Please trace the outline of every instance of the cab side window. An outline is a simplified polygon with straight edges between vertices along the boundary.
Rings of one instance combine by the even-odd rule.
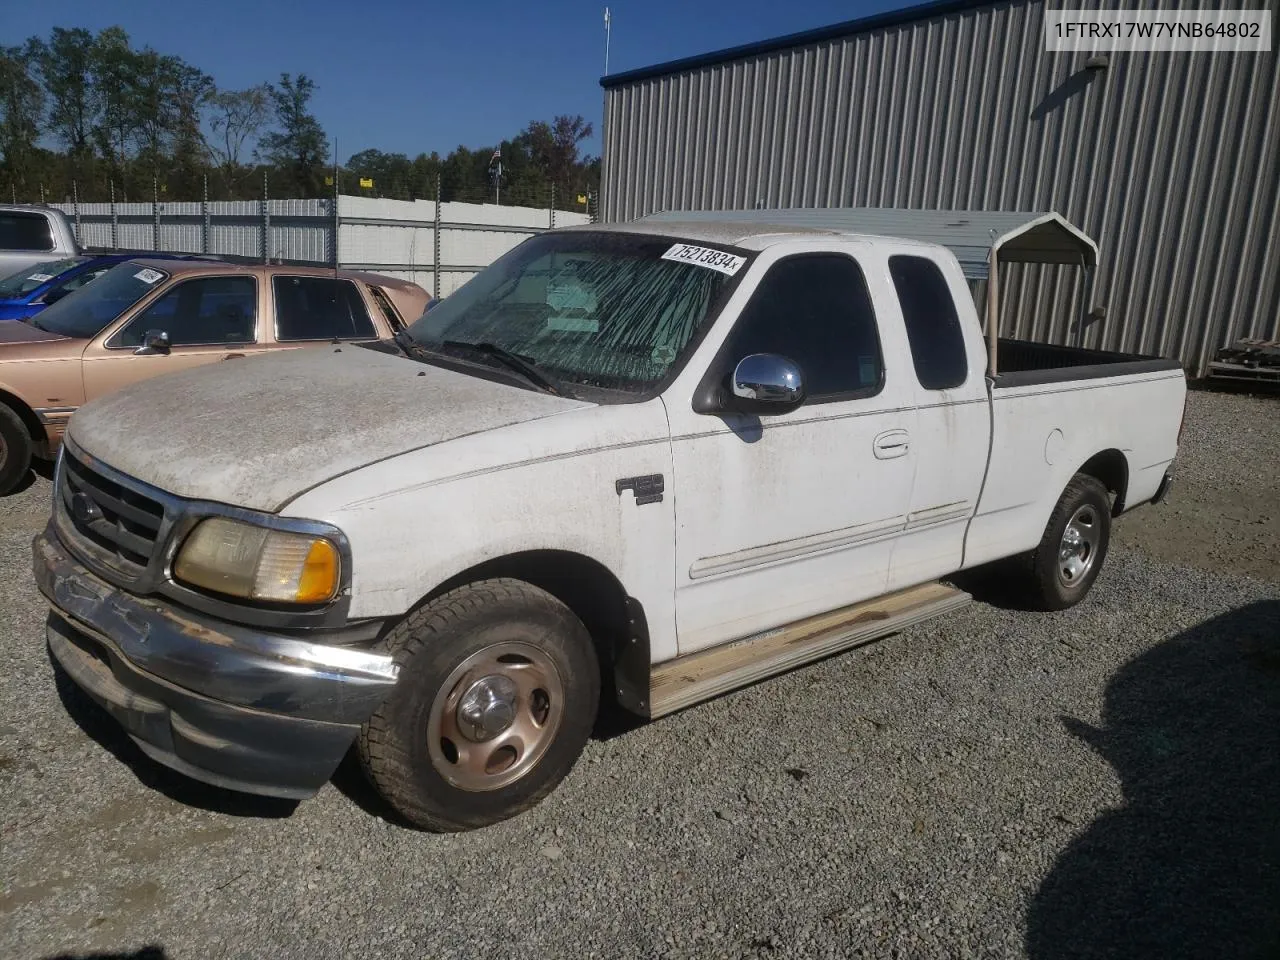
[[[729,367],[752,353],[777,353],[797,363],[803,375],[809,403],[855,398],[879,393],[883,380],[883,360],[872,300],[862,270],[855,260],[842,254],[800,254],[779,261],[771,267],[752,296],[725,344]]]
[[[257,287],[255,278],[243,276],[221,276],[191,279],[179,283],[129,323],[117,337],[118,346],[141,347],[148,330],[168,332],[171,346],[220,345],[248,344],[255,342],[257,303]]]

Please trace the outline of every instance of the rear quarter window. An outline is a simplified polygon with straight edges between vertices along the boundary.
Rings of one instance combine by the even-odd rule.
[[[931,391],[959,387],[967,378],[968,360],[960,321],[952,293],[944,275],[936,263],[924,257],[898,255],[889,257],[889,269],[901,307],[917,379],[922,387]]]
[[[276,337],[278,341],[350,339],[375,339],[377,335],[365,304],[355,284],[347,279],[327,277],[278,275],[272,278]]]
[[[392,330],[397,330],[404,326],[404,322],[397,312],[388,295],[379,287],[370,285],[368,288],[375,302]]]
[[[48,218],[38,213],[0,212],[0,250],[22,250],[45,251],[53,249],[52,229]]]

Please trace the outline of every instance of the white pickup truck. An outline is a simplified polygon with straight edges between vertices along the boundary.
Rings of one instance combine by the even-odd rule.
[[[1027,597],[1044,609],[1065,609],[1084,598],[1105,560],[1112,517],[1164,496],[1179,443],[1186,378],[1173,361],[984,338],[960,262],[947,246],[883,236],[745,222],[643,222],[553,230],[530,238],[424,314],[395,344],[336,344],[225,363],[147,381],[85,405],[73,416],[56,470],[51,523],[33,542],[35,579],[51,604],[47,642],[69,676],[113,714],[150,756],[197,779],[245,791],[302,799],[322,787],[353,744],[374,786],[410,823],[432,830],[470,829],[510,817],[547,796],[575,764],[605,699],[652,718],[948,611],[971,599],[939,578],[1001,558],[1022,556]]]

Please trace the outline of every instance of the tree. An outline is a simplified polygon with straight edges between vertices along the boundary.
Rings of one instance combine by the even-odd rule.
[[[131,115],[131,123],[138,139],[138,155],[146,159],[152,178],[159,178],[168,158],[183,153],[188,166],[199,161],[204,146],[199,131],[199,110],[212,93],[213,82],[206,74],[175,56],[161,55],[149,47],[133,55],[132,83],[126,99]]]
[[[75,163],[82,161],[92,152],[91,138],[99,110],[93,79],[94,38],[90,31],[80,28],[73,29],[53,28],[47,45],[33,38],[37,53],[36,65],[40,79],[50,99],[49,129],[69,151]]]
[[[236,186],[247,172],[241,164],[247,141],[256,140],[269,118],[271,109],[271,92],[267,83],[243,90],[237,91],[221,91],[213,94],[209,101],[209,125],[213,135],[206,142],[222,174],[228,190],[234,193]]]
[[[299,74],[295,80],[285,72],[281,77],[279,86],[269,86],[276,121],[280,129],[263,136],[259,150],[268,161],[286,171],[292,184],[303,197],[321,196],[323,171],[328,150],[327,137],[318,121],[307,109],[316,85],[304,74]]]
[[[358,185],[360,177],[373,179],[373,194],[380,197],[407,200],[415,199],[415,195],[426,195],[415,190],[414,163],[404,154],[398,153],[388,154],[376,149],[368,149],[353,155],[345,165],[350,177],[343,185],[351,192],[364,192]]]
[[[33,173],[32,155],[39,135],[45,95],[36,78],[34,63],[39,50],[29,42],[26,46],[0,47],[0,151],[3,155],[3,165],[11,182],[24,184]]]
[[[100,100],[101,108],[94,129],[94,136],[103,155],[117,172],[123,174],[127,164],[129,145],[135,132],[136,109],[133,101],[138,68],[137,57],[131,47],[127,33],[120,26],[103,29],[94,41],[90,54],[90,75]]]

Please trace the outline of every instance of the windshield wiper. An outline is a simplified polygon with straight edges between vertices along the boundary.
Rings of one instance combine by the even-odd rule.
[[[404,329],[396,329],[393,334],[393,340],[406,356],[411,358],[416,354],[420,355],[431,353],[428,349],[413,338]]]
[[[441,345],[447,348],[465,349],[492,357],[511,369],[521,374],[530,382],[547,392],[556,395],[561,395],[561,391],[544,375],[536,367],[531,361],[490,342],[473,342],[454,340],[444,340]]]

